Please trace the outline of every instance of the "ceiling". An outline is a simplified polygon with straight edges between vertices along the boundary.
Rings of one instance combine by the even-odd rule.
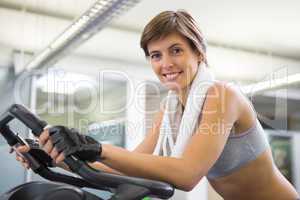
[[[149,65],[145,60],[142,52],[139,47],[139,40],[142,29],[150,19],[161,11],[183,9],[189,11],[195,18],[206,37],[209,45],[208,54],[213,50],[214,54],[211,63],[217,67],[213,69],[219,76],[234,80],[238,78],[245,82],[260,81],[280,67],[290,65],[289,73],[300,73],[300,26],[296,26],[300,23],[300,0],[276,1],[267,0],[261,1],[229,0],[225,1],[215,0],[206,1],[202,0],[174,0],[170,1],[156,0],[142,0],[136,6],[114,21],[107,27],[77,49],[76,54],[95,58],[112,59],[135,66],[134,71],[141,65],[145,66]],[[0,62],[8,64],[12,61],[11,52],[16,50],[34,53],[38,52],[44,48],[65,29],[70,25],[71,21],[78,17],[93,4],[96,0],[53,0],[49,1],[41,0],[0,0],[0,22],[4,28],[0,30]],[[243,61],[242,63],[236,62],[237,58]],[[90,68],[91,74],[95,72]]]
[[[200,27],[206,36],[209,43],[218,44],[257,51],[262,51],[295,58],[300,59],[300,26],[296,26],[300,24],[300,1],[295,0],[279,1],[263,0],[265,1],[255,0],[250,1],[240,0],[226,0],[228,1],[212,0],[208,1],[202,0],[172,0],[172,4],[170,1],[153,0],[151,1],[143,1],[134,8],[123,17],[116,22],[116,24],[125,26],[139,30],[155,15],[160,11],[171,9],[172,10],[185,9],[191,13],[199,23]]]
[[[300,1],[296,0],[276,1],[266,0],[262,1],[258,0],[248,1],[242,0],[229,0],[225,1],[215,0],[206,1],[202,0],[174,0],[170,1],[154,0],[142,0],[136,7],[132,9],[113,23],[113,26],[133,31],[140,32],[146,23],[155,15],[159,12],[165,10],[187,9],[195,17],[206,36],[209,43],[220,45],[229,46],[235,48],[259,52],[265,52],[291,58],[300,59]],[[44,15],[54,16],[58,18],[73,19],[83,13],[95,0],[53,0],[49,1],[39,0],[0,0],[0,6],[15,9],[26,8],[28,12],[32,12]]]
[[[298,26],[300,17],[300,1],[295,0],[279,1],[264,0],[245,1],[231,0],[226,1],[180,0],[165,1],[159,0],[142,0],[136,6],[114,21],[106,28],[101,31],[74,51],[75,54],[97,58],[115,60],[121,63],[125,62],[137,66],[149,66],[139,46],[140,35],[143,28],[148,21],[162,10],[171,10],[184,9],[190,12],[198,22],[208,41],[208,57],[215,73],[218,78],[229,80],[241,80],[246,83],[260,81],[267,75],[284,66],[290,66],[289,73],[300,73],[300,26]],[[17,50],[36,54],[44,48],[69,26],[74,19],[78,17],[93,4],[96,0],[53,0],[49,1],[41,0],[0,0],[0,24],[6,28],[0,29],[0,64],[12,65],[11,52]],[[239,73],[231,73],[232,70]],[[148,77],[148,73],[142,77]],[[90,70],[91,74],[95,72]]]

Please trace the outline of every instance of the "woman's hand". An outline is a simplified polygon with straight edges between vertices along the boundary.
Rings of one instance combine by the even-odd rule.
[[[69,129],[63,126],[55,126],[45,130],[40,136],[39,141],[40,145],[46,153],[48,153],[55,162],[58,163],[62,162],[67,156],[72,155],[76,156],[79,160],[93,162],[100,159],[102,148],[100,143],[95,140],[91,137],[79,133],[74,129]]]
[[[39,137],[39,144],[42,149],[54,160],[56,164],[61,163],[64,159],[65,158],[63,153],[60,154],[54,146],[53,143],[50,138],[49,129],[45,129],[41,134]]]
[[[29,163],[20,155],[18,154],[21,153],[26,153],[31,149],[28,146],[24,145],[20,146],[16,148],[16,160],[19,161],[24,168],[29,169],[30,167],[29,168]],[[13,153],[15,150],[12,148],[11,147],[10,153]]]

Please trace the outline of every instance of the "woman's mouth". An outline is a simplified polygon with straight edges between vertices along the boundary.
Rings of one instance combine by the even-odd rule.
[[[172,81],[176,80],[181,73],[183,73],[183,71],[178,71],[180,72],[176,72],[164,73],[163,76],[166,81]]]

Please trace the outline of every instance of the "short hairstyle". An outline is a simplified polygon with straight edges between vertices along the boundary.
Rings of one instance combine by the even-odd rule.
[[[141,36],[140,45],[143,50],[147,58],[149,56],[148,45],[151,41],[154,41],[165,37],[170,34],[175,32],[178,33],[186,38],[191,46],[191,48],[202,56],[204,62],[207,64],[206,51],[206,44],[205,40],[201,31],[198,27],[196,22],[191,15],[187,12],[183,10],[176,11],[165,11],[160,13],[156,16],[146,25]]]

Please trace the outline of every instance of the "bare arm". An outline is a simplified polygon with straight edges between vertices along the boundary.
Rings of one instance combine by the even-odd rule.
[[[223,85],[218,84],[214,87],[209,89],[207,98],[203,110],[201,123],[197,130],[191,138],[181,158],[165,157],[135,152],[130,152],[124,149],[108,145],[103,145],[103,163],[115,169],[120,170],[128,175],[141,177],[168,182],[172,184],[176,187],[183,190],[188,191],[192,189],[208,171],[215,162],[221,153],[224,147],[233,124],[238,118],[240,114],[239,104],[235,93],[232,89],[224,87]]]
[[[121,175],[126,175],[120,171],[114,169],[100,162],[95,162],[93,163],[88,163],[89,166],[97,170],[98,170],[109,173]]]
[[[196,131],[191,137],[181,157],[179,158],[158,156],[144,153],[131,152],[123,148],[116,147],[111,145],[103,145],[101,155],[103,164],[113,169],[121,172],[127,175],[163,181],[170,183],[179,189],[187,191],[191,190],[208,171],[222,152],[233,124],[238,120],[241,112],[241,106],[238,100],[236,92],[219,83],[209,89],[203,109],[200,125]],[[49,134],[45,131],[39,138],[41,145],[44,145],[43,149],[53,157],[58,162],[64,160],[64,155],[62,151],[59,155],[49,138]],[[147,151],[151,151],[150,147]],[[155,145],[148,145],[152,147]]]
[[[163,111],[161,109],[155,116],[153,125],[149,133],[147,133],[145,138],[138,146],[133,152],[141,153],[152,154],[152,153],[154,149],[159,135],[159,131],[161,120],[163,115]],[[121,175],[126,175],[121,171],[123,170],[116,170],[100,162],[95,162],[91,163],[87,163],[89,166],[95,169],[109,173],[111,173]],[[28,169],[29,169],[29,166],[25,159],[17,155],[16,154],[16,159],[21,162],[24,167]],[[70,171],[69,167],[63,162],[60,162],[55,165],[65,170]],[[25,146],[21,146],[23,147],[19,147],[19,151],[22,152],[28,152],[29,148]],[[49,134],[47,132],[46,137],[49,137]],[[49,144],[48,142],[48,146],[53,146]]]
[[[142,142],[132,151],[138,153],[152,154],[154,150],[156,143],[158,139],[159,134],[159,130],[163,114],[163,112],[161,109],[155,116],[153,125],[151,129],[146,135],[146,136]],[[107,172],[121,175],[125,175],[126,174],[122,173],[122,169],[118,170],[116,170],[100,162],[95,162],[93,163],[89,163],[89,164],[92,168]]]

